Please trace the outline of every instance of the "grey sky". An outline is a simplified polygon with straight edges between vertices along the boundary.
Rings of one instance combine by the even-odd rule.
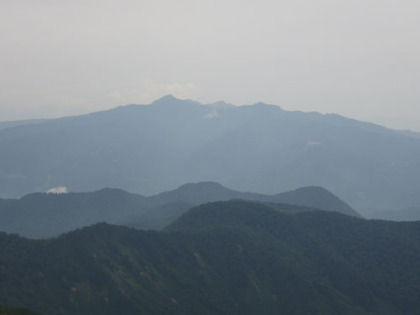
[[[394,128],[420,130],[420,95],[419,88],[420,66],[420,2],[416,0],[289,0],[283,1],[251,0],[177,0],[109,0],[0,0],[0,121],[79,114],[131,103],[144,104],[169,93],[181,98],[192,98],[207,104],[220,100],[239,105],[261,101],[279,105],[284,109],[338,113],[349,117],[381,124]]]

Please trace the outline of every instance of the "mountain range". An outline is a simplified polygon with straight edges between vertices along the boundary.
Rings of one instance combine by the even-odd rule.
[[[249,201],[234,200],[209,203],[192,208],[160,232],[138,230],[103,223],[77,230],[49,240],[30,240],[14,235],[0,234],[0,305],[25,307],[47,315],[72,314],[201,314],[361,314],[414,315],[419,313],[420,271],[420,222],[390,222],[362,219],[335,212],[306,210],[296,212],[296,206],[283,205],[277,208]]]
[[[42,119],[0,123],[0,314],[88,315],[95,314],[305,314],[416,315],[420,313],[420,222],[392,222],[377,219],[401,221],[420,220],[420,134],[408,131],[398,131],[332,114],[289,112],[277,106],[260,103],[246,106],[236,106],[220,102],[207,105],[167,96],[147,105],[127,105],[106,111],[58,119]]]
[[[260,103],[247,106],[235,106],[220,102],[206,105],[190,100],[179,100],[169,95],[146,106],[130,105],[86,115],[57,119],[0,124],[0,198],[18,198],[30,193],[46,191],[57,186],[65,186],[70,191],[94,191],[106,187],[115,187],[135,193],[154,195],[189,182],[214,181],[237,190],[273,194],[308,186],[318,186],[326,188],[364,215],[383,210],[418,207],[420,203],[420,137],[415,133],[396,131],[372,124],[356,121],[332,114],[307,113],[286,111],[277,106]]]
[[[94,192],[58,194],[52,193],[35,193],[27,195],[19,199],[0,199],[0,231],[18,234],[22,236],[33,238],[50,238],[80,228],[100,222],[123,225],[143,229],[152,229],[159,230],[176,219],[193,206],[214,201],[224,201],[234,199],[252,200],[276,206],[280,204],[293,204],[302,209],[308,208],[339,212],[349,215],[359,217],[358,213],[345,203],[328,191],[319,187],[305,187],[293,191],[272,195],[238,192],[212,182],[202,182],[204,183],[185,184],[175,190],[158,194],[150,197],[129,193],[119,189],[104,189]]]

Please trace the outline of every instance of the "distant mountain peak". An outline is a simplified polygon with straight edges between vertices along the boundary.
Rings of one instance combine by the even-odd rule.
[[[270,104],[262,102],[258,102],[251,105],[252,106],[261,107],[272,108],[270,109],[276,108],[276,110],[280,110],[284,111],[283,110],[279,105]]]
[[[202,182],[190,183],[184,184],[178,187],[176,190],[177,191],[183,190],[183,191],[187,190],[196,189],[205,189],[203,188],[210,189],[217,189],[230,190],[219,183],[210,181],[204,181]]]
[[[171,94],[167,94],[169,95],[166,95],[154,101],[152,104],[158,103],[171,101],[178,100],[180,100],[176,98]]]
[[[177,98],[171,94],[166,95],[156,100],[149,105],[157,106],[155,105],[162,106],[172,106],[189,104],[200,105],[200,103],[196,101],[189,99],[181,99]]]

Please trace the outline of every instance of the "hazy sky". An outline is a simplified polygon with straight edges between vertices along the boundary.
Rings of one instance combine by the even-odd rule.
[[[400,129],[420,130],[420,1],[416,0],[239,0],[118,0],[0,0],[0,121],[70,115],[95,111],[131,103],[146,104],[168,93],[180,98],[193,98],[205,104],[221,100],[238,105],[255,103],[260,101],[278,105],[288,110],[331,112]]]

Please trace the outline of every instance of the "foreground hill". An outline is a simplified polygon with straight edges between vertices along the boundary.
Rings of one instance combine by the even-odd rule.
[[[71,191],[92,191],[107,187],[115,187],[133,192],[140,192],[150,195],[169,190],[186,182],[215,181],[238,190],[271,194],[307,186],[321,186],[331,191],[363,214],[377,210],[407,208],[420,205],[420,137],[348,119],[335,115],[323,115],[315,113],[289,112],[274,106],[263,104],[236,107],[222,103],[203,105],[193,101],[175,99],[169,95],[147,106],[131,105],[93,114],[21,125],[0,130],[0,196],[4,198],[16,198],[35,191],[46,191],[53,187],[65,185]]]
[[[314,211],[296,212],[286,206],[277,210],[260,204],[242,201],[210,203],[193,208],[162,232],[132,230],[128,228],[101,224],[79,230],[48,241],[27,240],[13,235],[0,234],[0,305],[20,305],[48,314],[276,314],[418,314],[420,309],[418,294],[420,290],[420,222],[402,223],[364,220],[332,212]]]
[[[259,194],[238,192],[227,188],[217,183],[205,182],[206,183],[186,184],[173,191],[163,193],[149,197],[133,194],[117,189],[103,189],[97,192],[85,193],[51,194],[41,193],[29,194],[17,200],[11,199],[0,199],[0,231],[11,233],[16,233],[22,236],[33,238],[49,238],[79,228],[101,222],[124,225],[144,229],[160,229],[173,221],[193,206],[212,201],[220,201],[234,199],[242,199],[273,203],[287,203],[343,213],[355,216],[359,216],[353,209],[326,190],[319,187],[309,187],[270,196]]]

